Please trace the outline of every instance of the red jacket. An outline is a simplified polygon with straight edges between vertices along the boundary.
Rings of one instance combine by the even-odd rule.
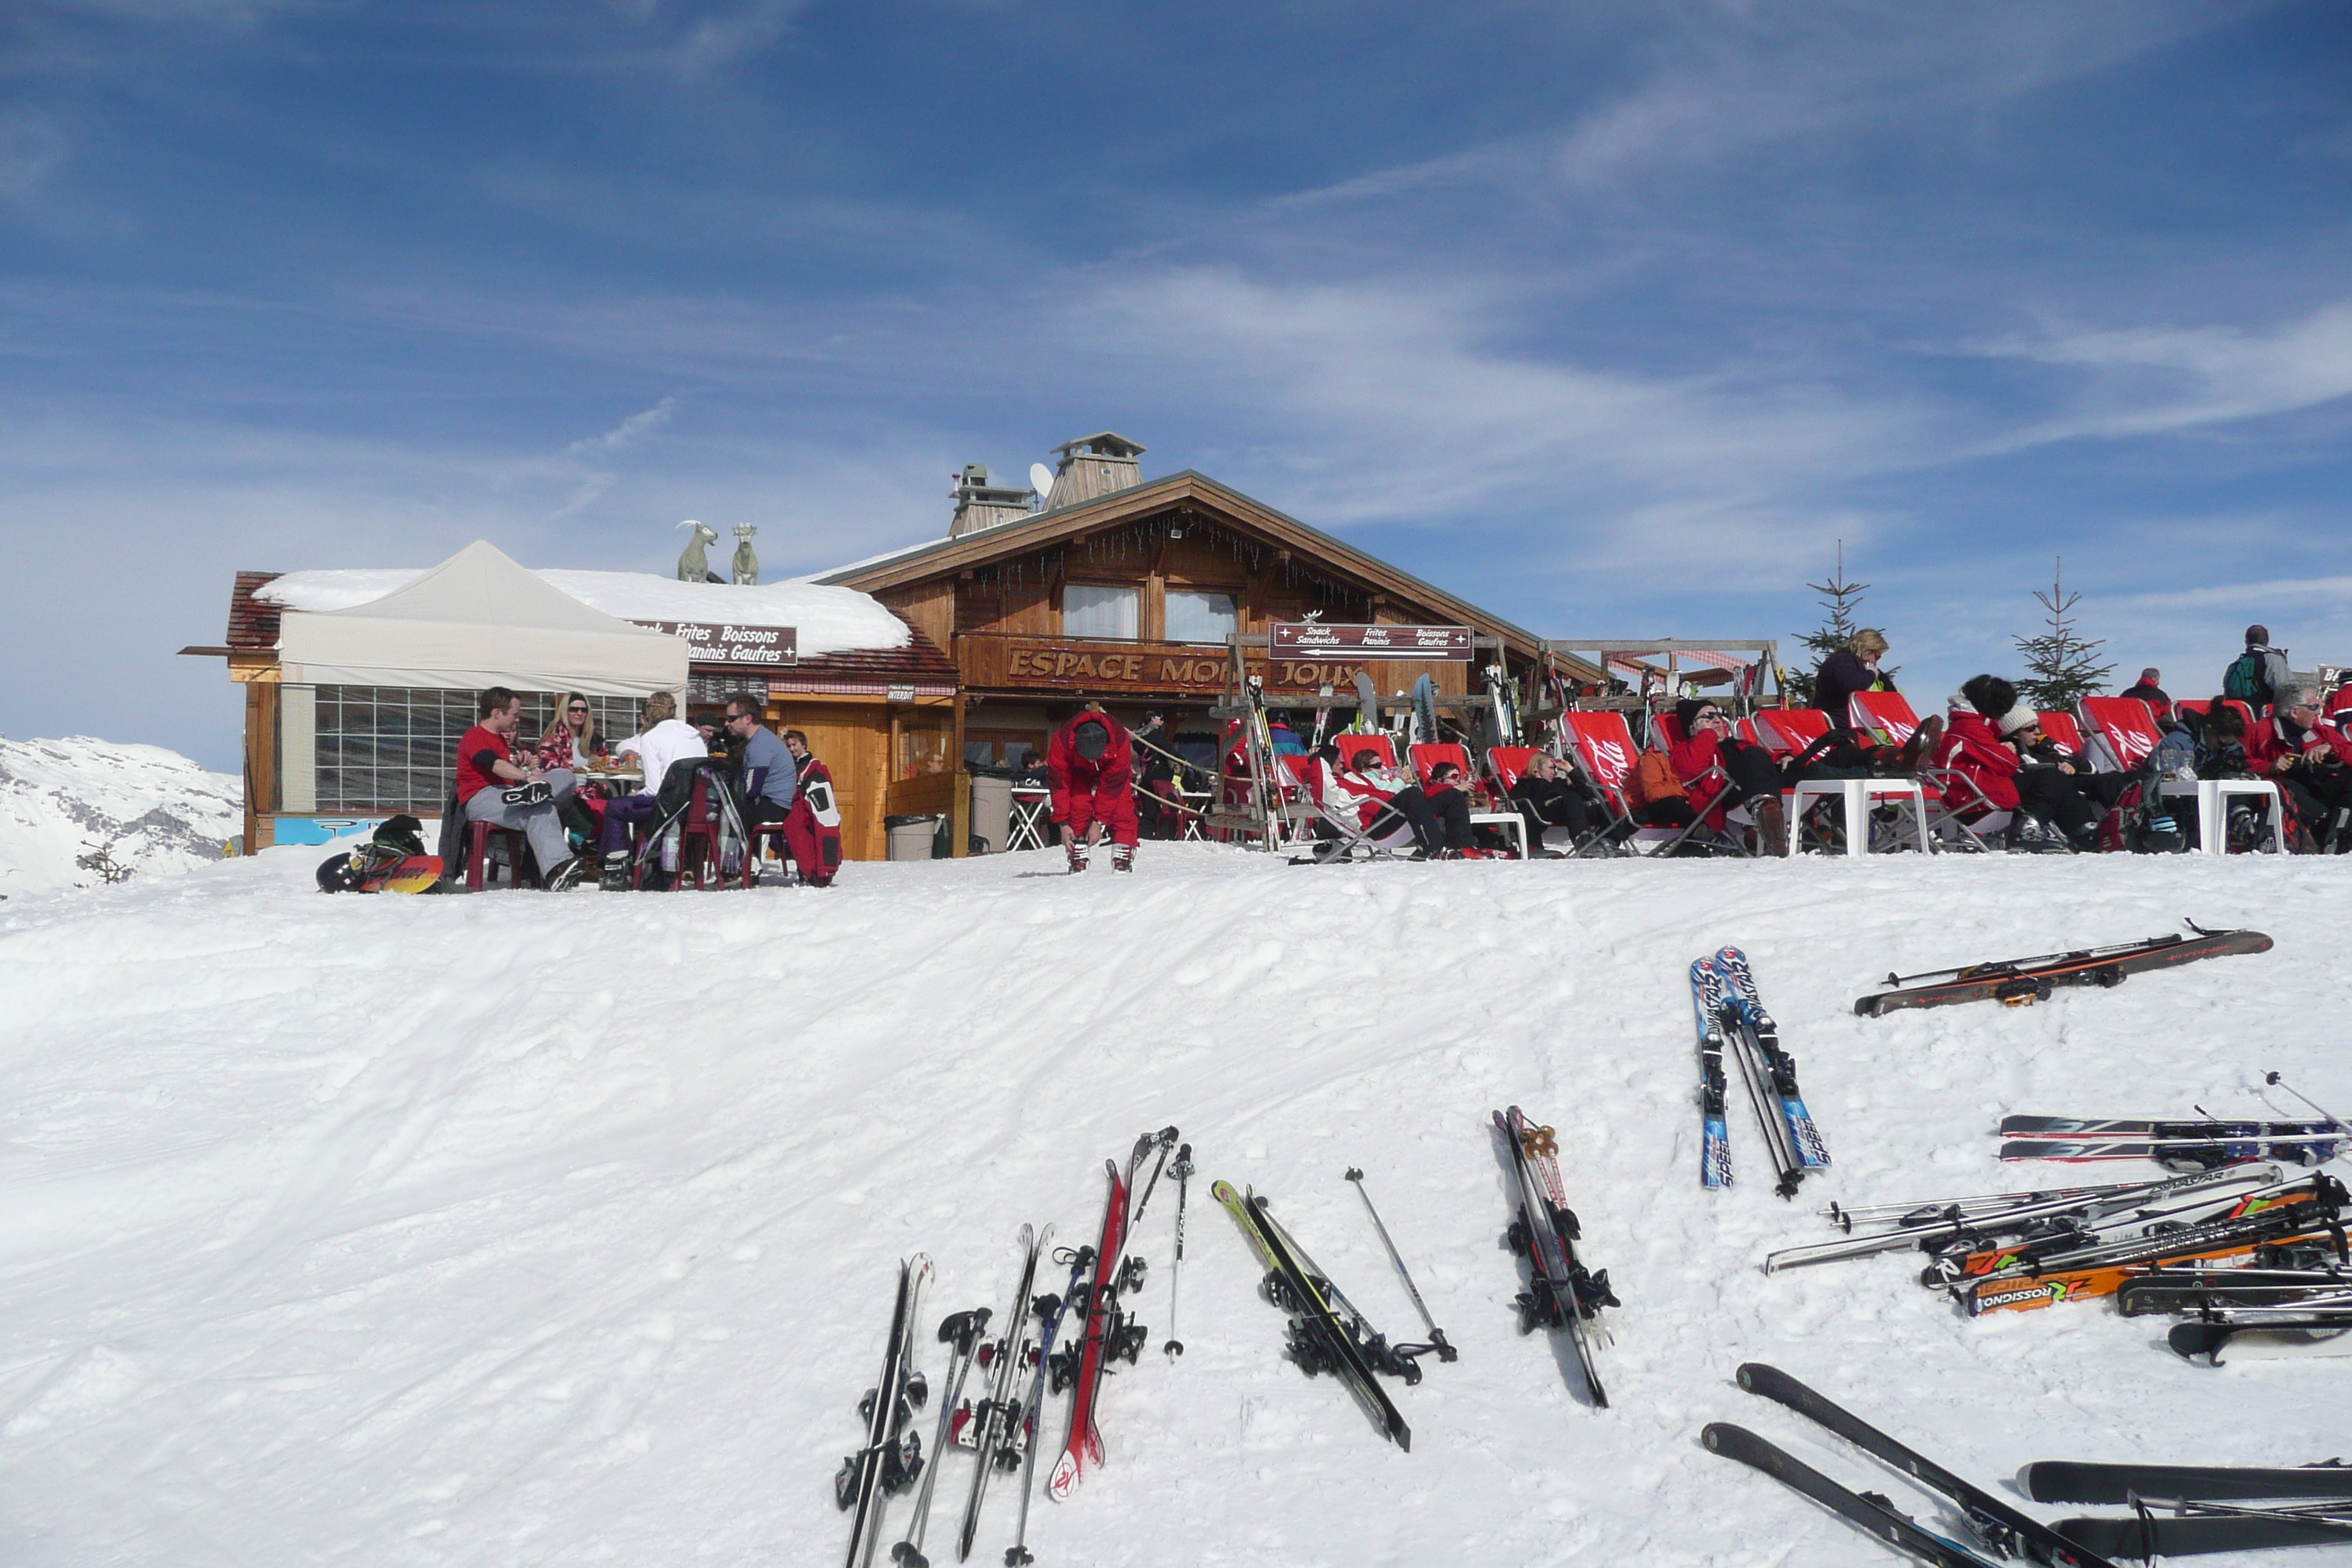
[[[1686,786],[1694,784],[1711,770],[1721,766],[1719,737],[1712,729],[1703,729],[1668,748],[1668,756],[1676,777]]]
[[[1963,710],[1951,715],[1937,747],[1937,766],[1969,779],[1998,810],[2014,810],[2021,801],[2013,778],[2022,763],[2018,754],[2003,742],[1993,721],[1975,712]]]
[[[1127,795],[1131,789],[1133,774],[1133,748],[1125,725],[1103,713],[1082,712],[1058,730],[1048,742],[1047,760],[1051,818],[1057,822],[1067,821],[1072,794],[1097,796]],[[1087,722],[1102,726],[1109,740],[1102,757],[1091,763],[1079,754],[1075,742],[1076,731]]]
[[[2289,755],[2317,751],[2315,761],[2330,753],[2344,761],[2352,761],[2352,743],[2337,730],[2323,721],[2315,722],[2308,729],[2302,747],[2294,746],[2280,731],[2280,720],[2275,716],[2256,721],[2248,731],[2244,744],[2248,763],[2256,773],[2268,775],[2276,772],[2280,762]]]

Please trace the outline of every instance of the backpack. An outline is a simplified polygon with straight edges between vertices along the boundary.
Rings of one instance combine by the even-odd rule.
[[[1665,800],[1688,798],[1685,790],[1675,773],[1669,758],[1663,752],[1648,752],[1642,754],[1627,781],[1626,793],[1634,809],[1639,810]]]
[[[2267,676],[2265,656],[2261,652],[2250,648],[2226,668],[2223,682],[2223,694],[2227,697],[2249,702],[2258,710],[2272,700],[2273,696]]]

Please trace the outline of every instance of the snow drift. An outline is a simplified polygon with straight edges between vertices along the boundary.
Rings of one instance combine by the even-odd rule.
[[[140,877],[179,872],[220,858],[225,845],[242,832],[242,784],[237,776],[206,772],[198,763],[162,747],[118,744],[83,735],[68,739],[16,742],[0,738],[0,896],[95,885],[103,879],[99,872],[78,866],[79,858],[100,849]]]
[[[1118,1372],[1099,1407],[1110,1458],[1069,1504],[1035,1503],[1030,1538],[1039,1564],[1882,1564],[1887,1550],[1696,1443],[1706,1421],[1735,1420],[1952,1533],[1959,1526],[1932,1497],[1731,1384],[1739,1362],[1770,1361],[1985,1486],[2048,1458],[2297,1464],[2341,1452],[2348,1362],[2195,1368],[2163,1350],[2163,1324],[2087,1304],[1971,1321],[1916,1284],[1908,1254],[1765,1277],[1767,1251],[1828,1235],[1819,1205],[2066,1184],[2084,1168],[2000,1166],[1992,1131],[2004,1112],[2246,1111],[2264,1068],[2341,1110],[2349,867],[2343,861],[2127,857],[1395,866],[1297,870],[1234,850],[1146,845],[1135,877],[1054,877],[1045,856],[854,868],[831,892],[331,899],[310,890],[316,851],[278,850],[175,878],[0,907],[0,1559],[23,1564],[834,1563],[847,1537],[830,1489],[879,1356],[898,1258],[934,1257],[920,1363],[937,1375],[939,1315],[1006,1302],[1021,1221],[1093,1241],[1107,1158],[1171,1121],[1196,1149],[1179,1329],[1190,1351]],[[1461,1360],[1394,1392],[1416,1438],[1408,1455],[1382,1441],[1336,1384],[1288,1367],[1254,1258],[1206,1189],[1218,1177],[1267,1193],[1289,1230],[1392,1332],[1418,1325],[1342,1172],[1357,1164]],[[1787,1203],[1770,1194],[1752,1125],[1732,1122],[1739,1185],[1700,1191],[1687,963],[1729,942],[1750,956],[1836,1163]],[[1487,1114],[1514,1100],[1557,1128],[1586,1251],[1625,1300],[1600,1357],[1613,1408],[1582,1405],[1548,1341],[1516,1333],[1505,1181]],[[1888,972],[2159,933],[2184,917],[2270,931],[2277,946],[2013,1010],[1987,1005],[1863,1020],[1849,1006]],[[1140,1318],[1163,1338],[1174,1202],[1164,1185],[1143,1226]],[[1000,1562],[1014,1500],[997,1488],[973,1561]],[[971,1461],[955,1457],[940,1487],[951,1510]]]

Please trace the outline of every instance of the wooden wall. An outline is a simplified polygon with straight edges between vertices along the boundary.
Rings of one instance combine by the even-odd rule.
[[[887,838],[882,820],[887,795],[890,728],[887,705],[883,702],[814,702],[781,698],[786,726],[804,732],[813,753],[831,771],[842,817],[844,859],[881,859],[887,856]]]

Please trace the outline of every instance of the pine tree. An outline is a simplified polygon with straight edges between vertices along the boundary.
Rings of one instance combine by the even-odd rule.
[[[1822,626],[1814,632],[1796,634],[1797,640],[1814,654],[1807,668],[1783,670],[1784,686],[1791,700],[1800,706],[1811,706],[1814,700],[1815,672],[1822,658],[1845,645],[1858,628],[1853,615],[1868,584],[1850,582],[1843,578],[1842,539],[1837,542],[1835,567],[1826,583],[1806,584],[1810,589],[1828,596],[1817,602],[1828,613]]]
[[[2027,677],[2016,682],[2021,702],[2039,710],[2071,710],[2084,696],[2098,693],[2116,667],[2095,662],[2105,639],[2085,639],[2078,635],[2072,616],[2082,596],[2063,588],[2063,558],[2053,560],[2053,585],[2047,594],[2037,591],[2033,596],[2045,611],[2045,633],[2011,638],[2022,655]]]

